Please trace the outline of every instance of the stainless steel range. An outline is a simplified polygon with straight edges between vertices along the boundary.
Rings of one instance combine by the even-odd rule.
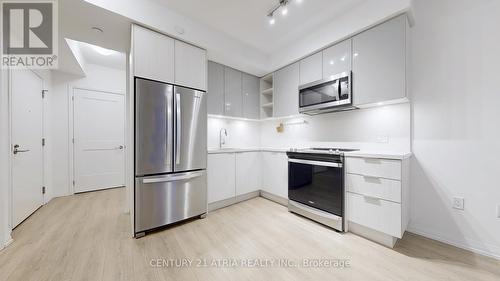
[[[344,152],[357,151],[353,149],[328,148],[312,148],[308,149],[291,149],[287,154],[289,159],[288,172],[288,209],[290,211],[309,218],[340,231],[345,231],[345,225],[344,217],[345,209],[344,165]]]

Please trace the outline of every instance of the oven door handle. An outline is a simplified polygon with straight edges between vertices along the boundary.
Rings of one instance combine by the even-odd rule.
[[[324,162],[320,161],[316,161],[299,159],[289,159],[288,162],[293,163],[306,164],[310,165],[325,166],[330,167],[341,168],[343,167],[342,163]]]

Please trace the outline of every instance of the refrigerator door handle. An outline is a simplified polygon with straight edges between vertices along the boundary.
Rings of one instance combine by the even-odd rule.
[[[172,105],[173,95],[173,86],[169,85],[168,87],[167,98],[167,111],[166,109],[167,117],[167,122],[169,122],[167,130],[166,157],[167,158],[168,166],[172,167],[172,171],[173,169],[172,165],[173,141],[173,131],[171,126],[173,125],[172,119],[173,115],[172,111],[173,103]]]
[[[143,179],[143,183],[146,184],[157,183],[166,182],[170,182],[183,180],[187,180],[202,176],[204,172],[200,171],[195,171],[197,172],[191,172],[173,175],[168,176],[151,178],[147,178]]]
[[[176,93],[176,151],[175,158],[176,164],[180,164],[180,160],[181,136],[181,100],[180,93]]]

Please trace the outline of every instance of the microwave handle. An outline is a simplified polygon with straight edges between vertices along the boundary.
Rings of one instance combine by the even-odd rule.
[[[336,98],[338,98],[335,100],[340,101],[341,97],[341,82],[339,78],[337,81],[337,96]]]

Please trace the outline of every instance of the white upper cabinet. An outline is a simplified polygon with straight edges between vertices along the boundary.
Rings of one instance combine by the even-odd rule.
[[[351,39],[348,39],[328,48],[323,51],[323,79],[327,79],[333,76],[344,72],[349,73],[351,70]]]
[[[317,81],[322,79],[322,75],[323,71],[322,67],[323,61],[322,52],[319,52],[301,60],[300,63],[300,85],[302,85]]]
[[[207,60],[206,51],[192,45],[176,40],[175,43],[175,83],[179,85],[201,90],[206,90],[207,64]]]
[[[220,115],[224,115],[224,66],[220,64],[210,61],[208,64],[208,73],[207,106],[208,114]]]
[[[168,83],[174,83],[174,50],[175,40],[164,35],[136,25],[133,25],[133,60],[134,76],[155,80]]]
[[[225,111],[225,115],[233,117],[243,117],[242,102],[242,73],[239,71],[229,67],[225,67],[224,72],[224,81]]]
[[[299,80],[299,63],[297,62],[275,72],[274,77],[274,117],[280,117],[294,115],[298,115],[298,102],[299,98],[298,94]]]
[[[353,91],[354,105],[358,106],[363,105],[402,99],[407,97],[406,92],[406,40],[407,20],[405,15],[402,15],[353,37]]]
[[[243,116],[244,118],[255,119],[259,119],[260,115],[259,99],[259,95],[260,81],[258,77],[244,73],[242,75],[242,92],[243,106],[242,104]]]

